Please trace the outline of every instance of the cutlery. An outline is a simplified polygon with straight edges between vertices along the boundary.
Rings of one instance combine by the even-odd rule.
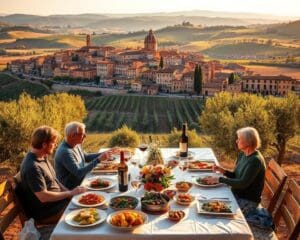
[[[108,209],[108,203],[106,203],[100,206],[94,208],[100,208],[98,209],[104,210]],[[75,206],[74,207],[70,207],[67,209],[71,211],[74,210],[82,209],[84,207],[81,207],[77,206],[79,207]]]

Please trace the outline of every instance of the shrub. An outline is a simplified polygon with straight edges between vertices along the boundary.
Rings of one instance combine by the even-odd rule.
[[[138,146],[139,142],[139,137],[137,133],[125,125],[123,125],[122,128],[118,129],[112,133],[111,137],[108,144],[110,148],[111,147],[117,146],[122,147],[130,147],[134,148]]]
[[[191,147],[201,147],[203,146],[203,142],[199,135],[197,134],[195,130],[188,130],[187,133],[189,139],[188,146]],[[179,140],[181,136],[182,132],[176,128],[174,128],[168,136],[168,142],[170,147],[178,147],[179,145]]]

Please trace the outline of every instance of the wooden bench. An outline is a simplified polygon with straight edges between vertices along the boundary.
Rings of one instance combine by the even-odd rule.
[[[288,188],[284,194],[283,199],[275,213],[274,218],[274,220],[275,226],[279,226],[280,219],[283,219],[286,224],[289,234],[287,239],[290,240],[295,240],[299,237],[300,225],[300,187],[295,180],[289,180],[288,184]]]
[[[267,167],[265,175],[265,182],[263,191],[262,196],[263,200],[262,202],[268,204],[263,204],[265,208],[267,208],[272,215],[274,211],[277,204],[285,183],[287,179],[287,175],[284,171],[274,159],[271,159]]]
[[[16,200],[13,188],[12,181],[8,180],[9,181],[2,182],[0,185],[0,212],[1,216],[0,221],[0,240],[3,240],[4,238],[3,234],[18,215],[20,219],[23,227],[23,225],[25,220],[24,216],[20,213],[20,210],[18,205],[15,200]]]
[[[0,186],[0,216],[1,214],[0,221],[0,240],[4,240],[4,233],[17,216],[18,216],[23,227],[26,220],[28,219],[22,207],[22,205],[15,192],[17,184],[17,180],[18,174],[12,179],[10,179],[1,183]],[[46,225],[35,223],[38,230],[41,234],[41,239],[49,239],[51,233],[55,226],[56,225]]]

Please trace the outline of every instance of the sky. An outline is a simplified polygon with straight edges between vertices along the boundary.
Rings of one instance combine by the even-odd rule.
[[[99,13],[141,13],[164,12],[169,12],[195,10],[206,10],[232,12],[242,12],[263,13],[282,16],[289,16],[300,17],[300,0],[52,0],[48,1],[44,0],[0,0],[0,14],[8,14],[19,13],[40,15],[63,14]]]

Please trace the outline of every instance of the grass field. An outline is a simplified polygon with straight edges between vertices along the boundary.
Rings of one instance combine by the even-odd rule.
[[[89,113],[86,123],[88,131],[97,132],[105,132],[114,130],[125,124],[137,131],[148,133],[163,133],[168,132],[175,127],[180,128],[182,127],[182,123],[188,122],[189,127],[198,129],[198,118],[202,108],[203,103],[202,100],[196,99],[171,98],[163,97],[133,96],[126,95],[122,96],[115,96],[111,95],[92,99],[86,101],[86,106]]]

